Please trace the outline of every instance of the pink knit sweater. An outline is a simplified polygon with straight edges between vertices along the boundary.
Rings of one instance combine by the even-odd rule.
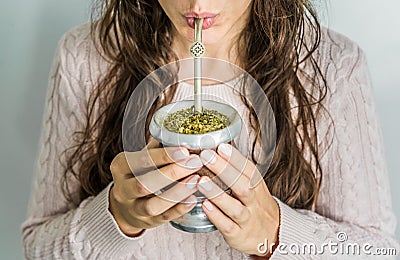
[[[78,27],[65,34],[60,42],[51,73],[34,180],[27,219],[22,225],[23,243],[26,257],[30,259],[227,259],[244,259],[252,257],[231,249],[218,231],[202,234],[193,234],[180,231],[167,224],[147,230],[139,237],[129,238],[122,233],[108,209],[108,195],[111,184],[96,196],[87,198],[76,208],[64,199],[60,186],[64,157],[62,152],[71,145],[73,132],[84,125],[84,114],[90,92],[98,79],[107,70],[107,64],[95,50],[89,34],[90,25],[86,24]],[[324,106],[328,109],[335,123],[335,132],[332,145],[321,157],[323,179],[317,203],[312,210],[293,209],[277,199],[280,209],[280,221],[279,240],[282,247],[275,251],[271,259],[327,259],[331,258],[346,259],[356,255],[351,253],[346,255],[342,248],[349,243],[360,245],[360,256],[368,254],[364,247],[372,254],[383,248],[400,248],[394,236],[396,220],[392,210],[387,170],[385,162],[381,132],[376,114],[369,75],[365,56],[358,46],[346,38],[324,28],[319,52],[319,63],[330,87]],[[206,93],[220,97],[243,113],[241,102],[221,85],[204,87]],[[181,100],[191,94],[192,89],[181,84],[174,100]],[[317,125],[321,135],[329,129],[328,120],[320,119]],[[314,243],[319,253],[308,252],[302,253],[302,247]],[[78,193],[79,183],[71,178],[71,192]],[[338,253],[329,250],[329,241],[338,243]],[[238,143],[245,153],[244,139]]]

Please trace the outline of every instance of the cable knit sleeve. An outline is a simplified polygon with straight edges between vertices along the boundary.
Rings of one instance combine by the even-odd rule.
[[[84,122],[87,100],[88,77],[87,60],[88,41],[82,40],[80,28],[65,35],[60,42],[53,64],[47,95],[38,155],[35,168],[35,174],[29,206],[27,219],[22,226],[23,243],[26,259],[117,259],[141,250],[143,246],[143,239],[151,235],[153,231],[148,229],[141,237],[129,238],[122,233],[108,210],[108,194],[111,184],[95,197],[90,197],[80,203],[77,208],[67,201],[62,194],[61,181],[64,169],[62,163],[65,159],[63,151],[70,146],[75,131],[83,126]],[[73,178],[69,179],[72,194],[77,194],[79,189],[79,183]]]
[[[381,255],[380,259],[395,258],[392,251],[380,249],[395,249],[399,255],[400,247],[394,236],[396,221],[391,205],[390,188],[384,154],[382,137],[375,109],[370,78],[365,56],[358,46],[347,39],[332,33],[328,38],[332,41],[325,53],[326,61],[325,75],[330,86],[330,92],[325,103],[334,123],[334,132],[332,142],[327,151],[321,157],[323,171],[322,184],[315,210],[297,210],[293,209],[276,198],[281,210],[281,222],[279,234],[280,245],[274,253],[271,259],[308,259],[346,259],[354,257]],[[311,244],[316,244],[315,250],[310,253],[302,253]],[[318,129],[327,129],[328,120],[323,119]]]

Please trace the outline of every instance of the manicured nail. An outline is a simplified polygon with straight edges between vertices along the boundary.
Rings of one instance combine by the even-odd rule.
[[[199,183],[199,184],[203,189],[207,191],[211,191],[213,188],[211,181],[209,178],[202,178]]]
[[[215,152],[214,152],[210,150],[204,150],[200,153],[200,157],[205,161],[205,165],[210,164],[212,164],[216,162],[216,156]]]
[[[203,204],[206,208],[207,210],[212,211],[214,209],[213,205],[208,201],[210,200],[205,200],[203,203]]]
[[[199,168],[203,166],[203,164],[199,157],[197,156],[194,157],[186,162],[185,166],[189,168]]]
[[[232,146],[228,144],[224,143],[223,143],[218,146],[218,152],[221,153],[226,156],[229,157],[232,155]]]
[[[184,200],[183,202],[186,207],[189,207],[196,203],[197,203],[197,198],[194,196],[190,196],[190,197]]]
[[[189,157],[189,153],[187,149],[180,149],[178,150],[177,150],[172,154],[172,158],[174,161],[178,161],[186,159]]]
[[[195,175],[186,182],[187,186],[188,189],[192,189],[196,187],[198,179],[200,178],[199,175]]]

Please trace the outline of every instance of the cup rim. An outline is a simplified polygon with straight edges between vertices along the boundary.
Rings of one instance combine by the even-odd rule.
[[[194,100],[183,100],[168,104],[164,106],[159,109],[154,113],[149,126],[150,130],[150,134],[158,141],[163,144],[169,146],[180,145],[178,141],[182,139],[186,140],[183,145],[187,145],[193,149],[200,149],[211,148],[215,147],[221,143],[230,141],[234,139],[240,132],[242,125],[241,118],[237,110],[228,104],[219,102],[212,100],[203,100],[203,105],[216,105],[225,107],[229,109],[233,115],[233,121],[229,125],[222,129],[201,134],[183,134],[174,132],[167,129],[163,126],[159,124],[155,118],[164,110],[175,105],[179,103],[187,103],[189,108],[193,104]],[[216,138],[216,146],[211,147],[196,145],[196,143],[199,145],[200,139],[205,136],[211,136],[214,140],[214,142]],[[160,136],[162,131],[164,135],[168,135],[170,141],[164,139]],[[176,142],[171,142],[171,140],[176,140]],[[223,113],[223,112],[217,110],[218,112]],[[166,113],[167,116],[170,113]]]

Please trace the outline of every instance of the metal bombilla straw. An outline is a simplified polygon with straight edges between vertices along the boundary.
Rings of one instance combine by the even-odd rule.
[[[194,42],[190,49],[190,53],[194,59],[194,113],[202,114],[203,110],[202,105],[202,57],[205,52],[205,48],[202,42],[202,34],[203,18],[200,19],[196,18],[195,21]]]

